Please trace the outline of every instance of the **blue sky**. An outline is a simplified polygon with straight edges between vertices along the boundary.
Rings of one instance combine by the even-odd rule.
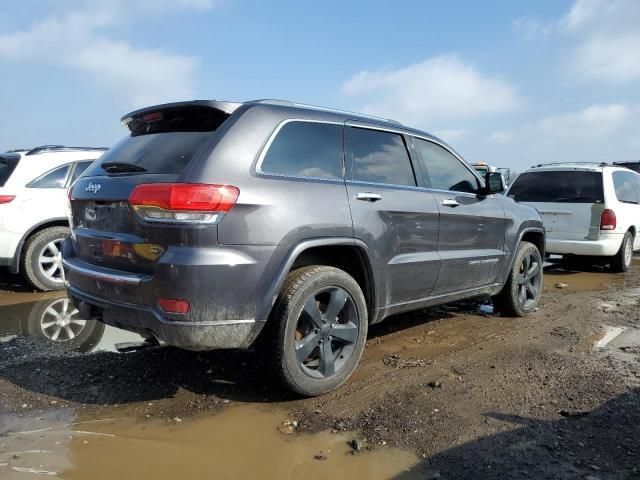
[[[5,4],[0,11],[0,150],[49,143],[109,146],[125,134],[118,121],[122,114],[141,106],[168,101],[201,98],[240,100],[259,98],[281,98],[380,115],[435,133],[448,141],[470,161],[484,161],[520,170],[534,163],[550,161],[640,159],[640,2],[636,0],[556,0],[529,2],[358,1],[340,2],[229,0],[24,0]]]

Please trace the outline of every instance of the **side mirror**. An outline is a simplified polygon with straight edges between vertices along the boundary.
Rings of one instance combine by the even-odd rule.
[[[483,193],[487,195],[490,194],[497,194],[501,193],[505,191],[505,184],[503,175],[499,172],[487,172],[485,179],[485,188]]]

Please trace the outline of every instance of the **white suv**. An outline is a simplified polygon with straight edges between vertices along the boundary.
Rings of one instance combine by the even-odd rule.
[[[32,149],[0,153],[0,266],[6,266],[14,273],[20,272],[33,287],[40,290],[55,290],[64,288],[59,245],[69,232],[66,208],[67,202],[66,189],[88,166],[107,149],[101,148],[45,146]]]
[[[542,164],[525,171],[515,181],[506,194],[517,201],[536,208],[542,217],[546,233],[546,253],[553,254],[604,257],[614,271],[627,271],[631,265],[634,250],[640,250],[640,174],[625,168],[605,164],[568,163],[564,164]]]

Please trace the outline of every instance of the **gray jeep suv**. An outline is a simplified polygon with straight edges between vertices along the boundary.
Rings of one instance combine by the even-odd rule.
[[[449,146],[432,136],[389,120],[282,101],[261,100],[243,103],[196,101],[155,106],[132,112],[121,119],[131,133],[84,172],[70,192],[72,234],[63,246],[63,261],[68,293],[83,315],[171,345],[194,350],[249,347],[255,343],[269,347],[269,358],[287,387],[303,395],[320,395],[342,384],[355,369],[364,348],[368,327],[391,315],[469,297],[493,295],[496,307],[507,314],[522,316],[535,309],[541,292],[544,231],[537,211],[498,194],[503,188],[500,173],[480,178]]]

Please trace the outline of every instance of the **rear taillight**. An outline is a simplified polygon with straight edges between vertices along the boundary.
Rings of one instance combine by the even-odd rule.
[[[148,221],[177,223],[217,223],[236,203],[240,190],[235,186],[221,185],[172,183],[158,183],[156,184],[143,184],[136,186],[129,196],[129,202],[133,209],[144,219]]]
[[[617,220],[614,211],[609,209],[604,209],[601,215],[601,219],[600,230],[615,230],[617,226]]]
[[[4,204],[9,203],[15,199],[15,196],[13,195],[0,195],[0,204]]]

